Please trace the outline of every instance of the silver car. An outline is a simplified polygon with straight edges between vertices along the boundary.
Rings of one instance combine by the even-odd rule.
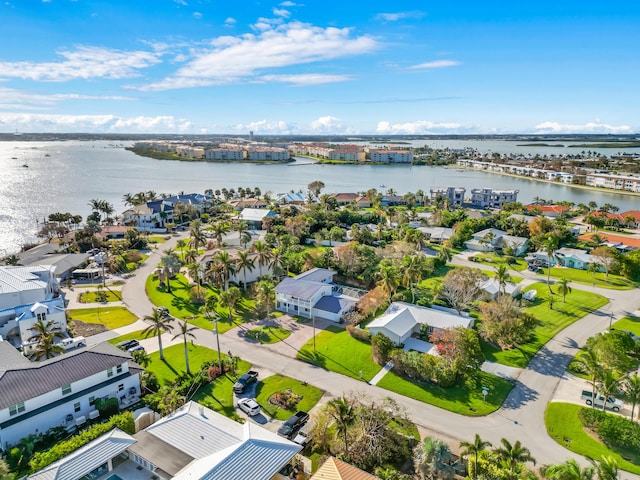
[[[253,416],[260,414],[261,410],[260,406],[255,399],[251,398],[243,398],[238,401],[238,407],[248,415]]]

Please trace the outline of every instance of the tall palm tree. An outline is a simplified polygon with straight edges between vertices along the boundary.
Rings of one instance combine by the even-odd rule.
[[[197,263],[191,263],[186,266],[189,275],[193,281],[194,280],[197,284],[199,286],[201,286],[201,276],[200,265]]]
[[[206,238],[203,232],[202,227],[202,222],[199,220],[193,220],[190,225],[190,244],[197,252],[200,246],[204,247],[206,244]]]
[[[270,314],[271,310],[275,303],[275,288],[272,282],[268,281],[260,281],[257,285],[256,300],[257,304],[262,306],[266,311],[267,318]]]
[[[187,264],[196,263],[196,259],[198,256],[198,251],[194,249],[188,249],[183,255],[183,262]]]
[[[207,298],[204,305],[204,314],[210,321],[214,322],[214,332],[216,336],[218,355],[218,366],[221,373],[222,371],[222,362],[220,348],[218,326],[219,315],[217,309],[219,301],[219,297],[215,294],[208,297]]]
[[[581,467],[575,459],[571,458],[561,464],[547,466],[543,470],[544,477],[551,480],[593,480],[595,475],[595,469],[593,466],[589,467]]]
[[[511,276],[506,266],[504,265],[500,265],[495,268],[496,276],[496,280],[498,281],[501,292],[504,295],[506,292],[506,287],[507,283],[511,280]]]
[[[240,291],[237,287],[233,286],[227,290],[220,293],[220,304],[228,308],[231,321],[233,320],[235,313],[235,309],[242,295]]]
[[[563,298],[563,302],[566,302],[566,295],[572,292],[572,290],[570,286],[569,285],[569,281],[568,279],[563,277],[563,278],[556,282],[556,284],[558,288],[558,294],[562,295]]]
[[[235,272],[235,261],[231,257],[227,251],[222,250],[216,253],[214,257],[214,261],[217,262],[220,267],[221,272],[225,291],[229,289],[229,281],[230,275]]]
[[[589,381],[592,387],[592,399],[595,400],[595,392],[597,383],[602,371],[602,366],[598,357],[592,350],[587,349],[583,351],[575,361],[580,369],[589,376]],[[595,408],[595,402],[592,402],[592,407]]]
[[[160,360],[164,360],[161,334],[164,332],[171,332],[173,328],[172,323],[171,325],[172,319],[169,317],[165,317],[159,312],[158,308],[154,308],[151,315],[144,316],[144,320],[151,324],[142,331],[142,335],[146,338],[150,336],[157,336],[160,355]]]
[[[171,293],[171,287],[170,280],[175,274],[179,272],[180,268],[180,260],[172,249],[165,250],[161,260],[162,272],[163,276],[166,281],[167,289],[167,293]]]
[[[452,258],[453,257],[452,252],[450,248],[444,245],[442,245],[438,253],[437,258],[438,260],[444,264],[448,263]]]
[[[512,445],[507,439],[503,438],[501,440],[502,446],[494,449],[494,453],[506,464],[509,472],[509,479],[513,480],[520,466],[528,461],[535,465],[536,462],[527,448],[522,446],[519,440]]]
[[[238,233],[240,243],[242,243],[242,238],[244,233],[248,233],[249,228],[247,223],[243,221],[241,221],[237,223],[236,222],[235,229]]]
[[[415,294],[414,287],[415,283],[420,281],[425,270],[425,267],[423,257],[419,255],[408,255],[403,258],[401,266],[403,273],[402,282],[405,287],[410,289],[412,296],[412,303],[415,303]]]
[[[43,359],[48,359],[65,352],[65,351],[60,345],[55,343],[55,336],[53,333],[49,333],[40,337],[34,351],[30,354],[29,358],[33,360],[39,361]]]
[[[442,440],[432,437],[426,437],[423,441],[417,452],[416,465],[423,475],[431,480],[440,479],[448,479],[454,477],[454,468],[449,462],[451,458],[451,451],[448,445]]]
[[[268,245],[264,242],[259,240],[252,245],[252,249],[255,253],[259,269],[259,276],[262,276],[262,267],[268,265],[272,258],[273,257],[272,252]]]
[[[624,388],[625,399],[632,404],[631,416],[631,420],[634,420],[635,412],[636,405],[640,402],[640,376],[636,373],[632,374],[634,375],[629,376],[625,379],[623,384]]]
[[[543,248],[547,256],[548,262],[547,270],[548,275],[547,282],[550,293],[553,293],[551,289],[550,276],[550,272],[553,260],[555,257],[555,252],[558,248],[559,244],[559,239],[556,235],[550,234],[546,239],[543,244]]]
[[[490,442],[482,440],[479,434],[475,434],[474,442],[465,442],[467,441],[460,442],[460,448],[464,448],[461,453],[463,456],[467,456],[474,455],[474,463],[473,476],[474,480],[477,479],[478,473],[478,457],[481,452],[486,451],[486,448],[493,446]]]
[[[599,380],[597,385],[599,393],[604,396],[605,400],[602,405],[602,411],[604,411],[607,404],[606,399],[611,395],[615,393],[620,387],[622,380],[616,373],[609,369],[603,369]]]
[[[356,417],[356,413],[352,402],[344,396],[329,401],[327,405],[328,413],[334,420],[336,428],[336,434],[341,435],[344,443],[346,456],[348,457],[349,451],[349,445],[348,438],[349,428],[354,422]]]
[[[281,277],[285,272],[288,276],[288,265],[287,260],[284,254],[284,247],[278,247],[271,250],[272,257],[269,266],[271,267],[273,275],[277,278]]]
[[[173,336],[172,341],[182,336],[183,340],[184,350],[186,366],[186,373],[191,374],[189,362],[188,348],[187,341],[188,338],[195,339],[196,337],[193,333],[198,327],[188,325],[190,324],[185,320],[179,323],[178,333]]]
[[[236,260],[236,271],[241,270],[243,274],[243,290],[247,291],[246,290],[247,283],[246,277],[247,269],[250,272],[254,270],[255,266],[255,258],[250,257],[249,251],[239,251],[238,256]]]
[[[178,239],[176,245],[178,250],[180,250],[180,258],[183,264],[185,263],[184,253],[184,249],[188,243],[186,239]]]
[[[218,248],[222,248],[223,236],[230,232],[230,227],[228,222],[224,222],[220,221],[215,223],[206,229],[212,231],[216,239],[216,244]]]
[[[604,455],[598,462],[591,462],[594,464],[598,480],[616,480],[619,478],[618,473],[618,463],[616,459],[608,455]]]
[[[39,341],[43,338],[52,335],[53,339],[60,338],[64,338],[64,333],[62,329],[52,320],[47,320],[39,317],[30,329],[34,334],[28,338],[28,341],[32,341],[34,340]]]
[[[389,297],[392,297],[398,286],[400,278],[400,275],[397,268],[392,264],[383,260],[380,264],[376,275],[379,280],[378,280],[377,284],[383,288],[387,293]]]

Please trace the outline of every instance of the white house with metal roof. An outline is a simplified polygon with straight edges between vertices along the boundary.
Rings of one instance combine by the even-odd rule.
[[[138,401],[140,394],[140,383],[139,374],[144,370],[132,361],[131,356],[110,344],[104,343],[74,351],[40,362],[30,362],[26,358],[3,353],[3,349],[12,348],[4,342],[0,342],[0,451],[5,450],[30,434],[44,433],[52,427],[62,426],[72,429],[97,416],[95,401],[102,398],[117,398],[123,407]]]
[[[373,336],[380,332],[399,346],[407,342],[415,334],[420,333],[421,325],[427,325],[430,334],[437,330],[460,327],[468,329],[473,327],[474,321],[472,317],[458,315],[449,311],[433,308],[419,306],[403,302],[393,302],[387,309],[384,314],[378,317],[368,324],[367,327]]]
[[[278,215],[270,209],[258,208],[244,208],[241,212],[238,218],[241,222],[245,222],[250,229],[263,229],[263,221],[268,217],[274,217]]]
[[[0,267],[0,338],[7,340],[16,347],[26,345],[34,333],[31,329],[38,320],[50,321],[65,333],[67,328],[66,316],[64,310],[64,299],[60,294],[59,283],[55,276],[55,266],[35,265],[33,266],[10,266]]]
[[[472,239],[465,242],[465,246],[471,250],[486,252],[492,251],[499,249],[512,248],[516,256],[522,255],[526,251],[530,242],[528,238],[509,235],[508,232],[493,228],[489,228],[472,234]]]
[[[294,277],[288,277],[282,280],[276,287],[276,309],[283,312],[308,318],[319,317],[338,322],[344,314],[355,307],[358,299],[339,292],[339,287],[332,282],[336,271],[320,268],[315,268]]]

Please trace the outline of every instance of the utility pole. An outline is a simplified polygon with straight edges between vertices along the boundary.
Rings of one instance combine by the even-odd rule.
[[[313,347],[314,353],[316,350],[316,338],[315,319],[315,315],[312,315],[313,333]]]
[[[214,329],[216,336],[218,355],[218,364],[221,374],[222,372],[222,363],[220,349],[219,337],[218,328],[218,316],[216,313],[215,318],[215,329]]]

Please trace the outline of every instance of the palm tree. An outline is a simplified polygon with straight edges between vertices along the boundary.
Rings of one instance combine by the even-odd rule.
[[[506,266],[504,265],[500,265],[495,268],[496,276],[496,280],[498,281],[501,292],[504,295],[506,292],[506,287],[507,283],[511,281],[511,276]]]
[[[452,259],[453,255],[451,249],[444,245],[443,244],[440,248],[439,253],[438,251],[437,259],[444,264],[448,263]]]
[[[336,427],[336,433],[342,436],[345,448],[345,453],[348,458],[349,448],[348,438],[349,428],[354,422],[356,417],[356,413],[352,402],[344,396],[329,401],[327,405],[329,415],[334,419]]]
[[[256,259],[258,264],[259,270],[259,276],[262,276],[262,267],[269,264],[273,256],[271,251],[269,247],[265,242],[258,240],[252,245],[252,249],[256,254]]]
[[[544,477],[551,480],[593,480],[595,474],[595,470],[594,466],[582,468],[575,459],[571,458],[561,464],[553,465],[545,467],[543,470]]]
[[[198,255],[198,251],[194,249],[189,249],[182,255],[184,255],[183,260],[186,264],[196,263],[196,260]]]
[[[475,434],[474,442],[460,442],[460,448],[464,448],[461,453],[464,456],[474,455],[474,463],[473,476],[474,480],[477,479],[478,473],[478,456],[481,452],[485,451],[487,447],[491,447],[492,446],[490,442],[482,440],[479,434]]]
[[[160,355],[160,360],[164,360],[161,335],[164,331],[171,332],[173,328],[170,317],[164,317],[157,308],[154,308],[151,315],[144,316],[144,320],[151,324],[142,331],[142,335],[146,338],[150,336],[157,336]]]
[[[166,281],[167,293],[171,293],[170,278],[180,271],[180,261],[175,253],[172,249],[165,250],[161,260],[162,272],[163,277]]]
[[[240,221],[235,225],[235,229],[238,233],[239,239],[242,244],[242,238],[243,234],[248,232],[248,225],[245,221]]]
[[[594,464],[598,480],[618,480],[618,463],[616,459],[608,455],[606,455],[601,457],[600,461],[596,462],[592,461],[592,464]]]
[[[216,335],[217,346],[218,352],[218,366],[221,373],[222,371],[222,363],[219,340],[218,324],[219,316],[217,309],[219,301],[219,299],[215,294],[208,297],[207,298],[204,305],[204,313],[207,318],[214,323],[214,332]]]
[[[272,270],[273,275],[277,278],[281,277],[285,271],[288,276],[288,265],[287,260],[284,254],[284,247],[278,247],[271,250],[272,257],[269,265]]]
[[[52,320],[47,320],[41,317],[37,319],[37,320],[30,329],[34,334],[28,338],[28,341],[32,341],[34,340],[39,341],[43,338],[52,335],[53,339],[58,338],[64,338],[64,333],[62,329]]]
[[[33,353],[30,354],[29,358],[33,360],[39,361],[43,359],[48,359],[53,357],[58,354],[64,353],[65,351],[60,345],[55,343],[55,336],[53,333],[49,333],[40,337]]]
[[[267,317],[271,314],[271,310],[275,303],[275,288],[272,282],[268,281],[259,281],[256,286],[256,303],[261,306],[266,310],[266,315]]]
[[[403,285],[411,290],[412,298],[412,303],[415,303],[415,297],[414,284],[420,280],[425,270],[423,259],[424,257],[417,255],[408,255],[403,258],[401,267],[403,271],[403,277],[402,279]]]
[[[502,446],[494,449],[494,453],[506,464],[509,472],[509,479],[513,480],[518,469],[523,463],[530,462],[535,465],[536,462],[527,448],[522,446],[519,440],[512,445],[507,439],[503,438],[501,440]]]
[[[426,437],[418,450],[416,457],[416,466],[428,479],[444,479],[453,478],[455,472],[453,466],[449,464],[451,457],[451,451],[448,445],[442,440],[432,437]]]
[[[596,354],[591,350],[588,349],[583,351],[579,357],[575,361],[577,365],[583,372],[589,376],[589,381],[592,387],[592,400],[595,400],[595,395],[596,385],[602,371],[600,360]],[[595,401],[592,402],[592,407],[595,408]]]
[[[173,336],[172,341],[182,336],[183,340],[184,350],[186,366],[186,373],[190,375],[191,373],[190,369],[188,351],[187,338],[195,339],[196,338],[192,331],[197,330],[197,327],[189,325],[185,319],[179,325],[179,332]]]
[[[188,273],[192,280],[196,281],[197,285],[200,286],[201,284],[201,276],[200,265],[197,263],[191,263],[187,265],[187,269]]]
[[[635,409],[637,404],[640,402],[640,377],[637,372],[632,375],[627,377],[623,383],[624,389],[625,399],[632,403],[631,420],[634,420]]]
[[[221,292],[219,297],[220,299],[220,304],[221,304],[229,309],[229,315],[232,321],[233,321],[236,306],[242,296],[241,292],[237,287],[233,286],[233,287],[228,288],[228,290]]]
[[[567,279],[563,277],[563,278],[556,282],[558,289],[558,294],[562,295],[563,297],[563,302],[566,302],[566,295],[572,292],[568,279]]]
[[[223,236],[230,232],[230,225],[226,222],[217,222],[206,229],[213,232],[216,239],[217,248],[221,248],[223,240]]]
[[[383,260],[380,264],[376,275],[379,279],[377,283],[380,286],[386,291],[389,297],[392,297],[396,290],[398,286],[400,278],[400,274],[395,266],[389,262]]]
[[[247,270],[253,271],[255,267],[255,259],[250,257],[248,251],[238,251],[238,257],[236,260],[236,271],[240,269],[243,273],[243,290],[247,291],[246,290],[247,281],[246,280],[246,276]]]
[[[202,222],[199,220],[193,220],[190,225],[190,239],[191,237],[190,244],[197,252],[199,248],[201,246],[205,247],[206,243],[206,238],[202,230]]]
[[[176,245],[178,250],[180,250],[180,254],[182,263],[185,263],[184,253],[184,249],[187,244],[187,240],[185,239],[178,239]]]
[[[229,286],[229,281],[230,275],[235,272],[235,262],[231,257],[228,252],[223,250],[216,253],[214,257],[214,261],[217,262],[220,267],[221,272],[224,285],[224,291],[228,290]]]
[[[612,370],[608,369],[603,369],[600,378],[598,382],[598,391],[605,399],[602,406],[602,411],[604,411],[607,403],[606,400],[607,398],[618,390],[621,384],[622,379],[615,374]]]
[[[550,279],[550,273],[552,262],[555,257],[555,252],[558,248],[559,244],[559,240],[556,235],[550,234],[546,239],[543,244],[543,248],[547,256],[547,263],[548,277],[547,282],[550,293],[552,293]]]

